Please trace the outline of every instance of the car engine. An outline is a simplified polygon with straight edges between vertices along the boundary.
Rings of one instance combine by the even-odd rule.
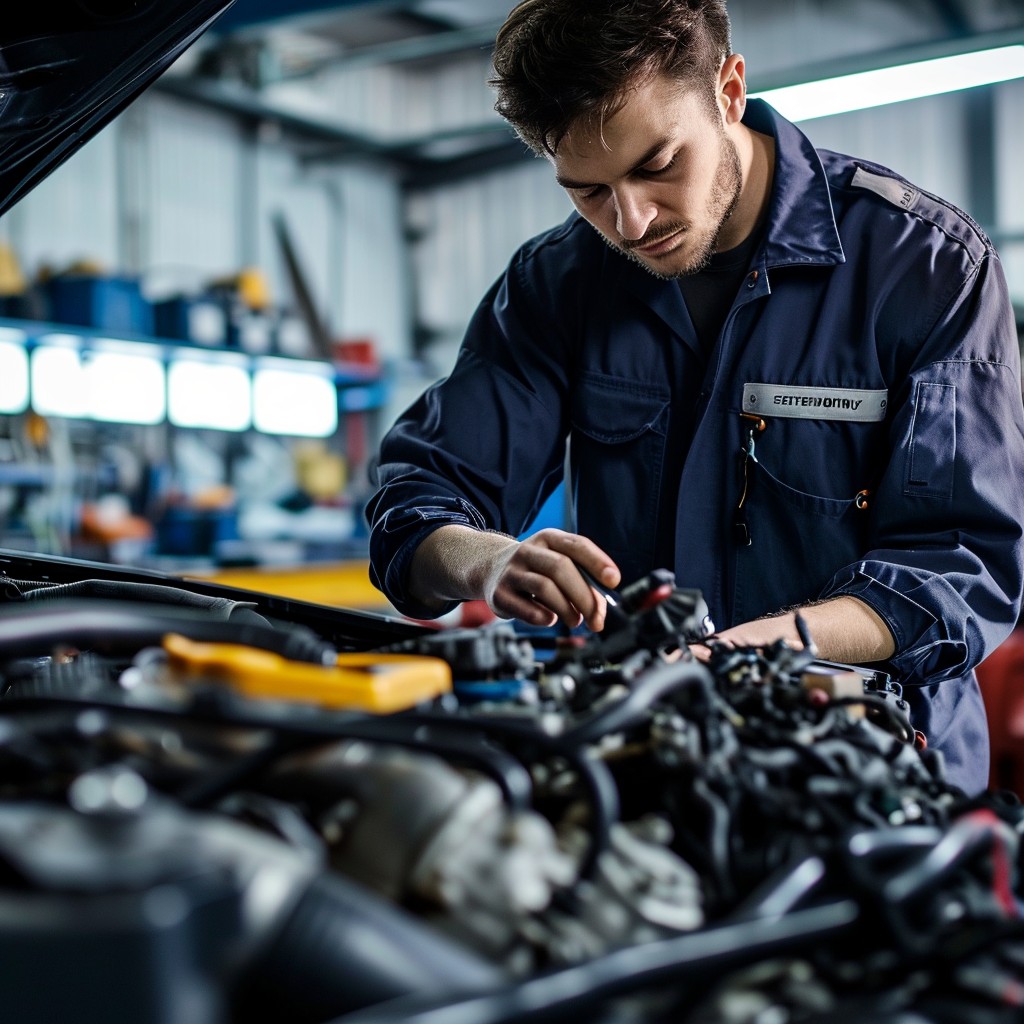
[[[192,581],[83,563],[7,554],[0,562],[0,1002],[4,1020],[231,1024],[250,1021],[499,1024],[548,1021],[780,1024],[787,1022],[1003,1022],[1024,1016],[1024,936],[1020,912],[1021,806],[1009,792],[970,798],[945,781],[941,759],[912,727],[899,684],[880,671],[821,662],[806,631],[802,648],[742,649],[713,641],[702,596],[658,571],[622,590],[601,634],[516,628],[510,623],[440,630],[383,616],[333,610]]]

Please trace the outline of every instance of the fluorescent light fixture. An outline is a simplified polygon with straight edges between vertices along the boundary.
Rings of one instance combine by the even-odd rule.
[[[87,406],[84,374],[77,339],[66,340],[67,336],[47,336],[46,343],[33,349],[30,356],[31,400],[32,407],[38,415],[71,418],[82,418],[86,416]]]
[[[166,414],[166,375],[159,347],[136,343],[127,346],[115,341],[97,341],[97,348],[83,354],[83,370],[88,397],[87,416],[98,421],[153,425],[163,421]]]
[[[14,329],[0,328],[0,414],[18,414],[24,412],[29,403],[29,363],[25,345],[27,337],[24,332]]]
[[[252,425],[252,388],[246,360],[202,359],[183,354],[174,356],[168,368],[168,419],[175,427],[202,428],[229,431],[245,431]]]
[[[800,121],[976,87],[1024,77],[1024,45],[1017,44],[921,61],[752,93],[752,97],[764,99],[791,121]]]
[[[129,344],[104,340],[98,341],[96,350],[80,350],[77,339],[63,335],[46,335],[30,355],[32,408],[41,415],[149,425],[161,422],[166,414],[166,390],[165,371],[158,347],[135,343]]]
[[[326,363],[293,360],[267,359],[261,360],[253,375],[253,424],[257,430],[272,434],[312,437],[325,437],[334,433],[338,425],[338,400],[333,367]]]

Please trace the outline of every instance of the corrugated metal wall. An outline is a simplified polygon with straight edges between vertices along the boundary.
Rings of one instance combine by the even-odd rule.
[[[84,147],[71,161],[59,168],[0,220],[0,235],[14,247],[25,269],[34,270],[42,266],[63,266],[74,260],[89,258],[98,261],[108,268],[118,267],[120,257],[119,242],[118,190],[119,186],[118,155],[119,124],[106,129]]]
[[[410,204],[409,219],[422,234],[422,240],[414,249],[419,301],[418,310],[420,321],[438,336],[445,353],[436,350],[432,355],[438,363],[450,363],[452,342],[457,340],[480,299],[506,265],[515,247],[531,236],[562,221],[573,209],[565,193],[555,182],[549,162],[538,158],[517,168],[499,172],[414,197]]]
[[[478,57],[460,57],[442,64],[432,64],[429,69],[406,65],[342,68],[329,67],[310,78],[268,86],[265,97],[313,115],[320,115],[370,137],[385,140],[415,138],[496,119],[493,109],[493,97],[485,84],[490,72],[489,58],[482,54]]]
[[[212,111],[186,106],[169,98],[156,94],[147,97],[124,126],[127,131],[137,124],[142,137],[137,171],[143,203],[139,215],[145,221],[144,247],[145,263],[136,269],[145,272],[176,268],[204,275],[224,275],[236,270],[243,257],[240,248],[240,225],[243,214],[242,165],[245,157],[242,129],[234,121]]]
[[[752,88],[758,88],[758,78],[815,62],[825,62],[856,53],[866,53],[914,43],[934,37],[937,5],[923,0],[858,0],[854,3],[824,3],[820,0],[733,0],[729,4],[734,49],[747,57],[748,81]],[[981,4],[975,4],[979,29],[985,16]]]

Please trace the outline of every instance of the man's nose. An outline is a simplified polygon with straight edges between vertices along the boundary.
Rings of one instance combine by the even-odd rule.
[[[656,205],[645,195],[643,190],[632,188],[622,188],[615,192],[616,228],[621,238],[628,241],[637,241],[644,236],[657,214]]]

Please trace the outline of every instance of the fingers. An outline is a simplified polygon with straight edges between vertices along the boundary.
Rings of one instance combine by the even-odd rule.
[[[590,572],[601,585],[611,588],[617,587],[621,581],[621,575],[619,569],[609,556],[591,540],[582,536],[555,529],[545,529],[527,540],[545,544],[552,550],[568,557],[572,562]]]
[[[711,649],[706,643],[688,644],[688,649],[695,659],[700,662],[706,664],[710,661],[711,653]]]
[[[606,599],[585,580],[578,567],[582,566],[603,585],[616,586],[620,578],[619,569],[600,548],[585,538],[559,530],[545,529],[521,542],[503,567],[492,601],[492,607],[500,614],[540,626],[551,625],[560,620],[571,630],[584,622],[596,633],[605,627]]]

